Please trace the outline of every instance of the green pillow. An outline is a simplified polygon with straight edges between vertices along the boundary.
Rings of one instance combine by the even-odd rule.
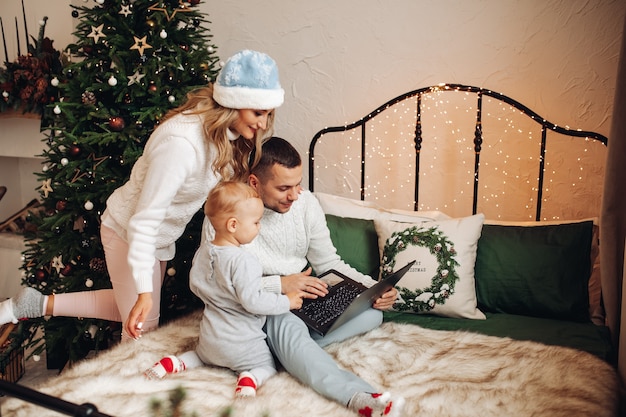
[[[378,237],[372,220],[349,218],[342,217],[326,214],[327,225],[330,231],[330,237],[340,256],[345,262],[360,272],[370,276],[375,279],[378,279],[380,265],[378,243]]]
[[[573,223],[525,226],[501,225],[484,225],[478,245],[475,269],[476,289],[479,308],[485,311],[585,322],[590,320],[589,311],[588,282],[591,272],[590,256],[593,224],[592,220]]]

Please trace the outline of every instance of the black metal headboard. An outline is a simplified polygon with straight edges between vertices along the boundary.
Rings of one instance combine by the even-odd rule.
[[[472,214],[477,213],[481,159],[481,154],[484,144],[483,126],[484,122],[483,107],[483,98],[488,97],[507,104],[538,124],[540,128],[540,146],[538,160],[537,184],[533,186],[533,191],[536,187],[535,220],[540,220],[543,201],[546,148],[548,133],[553,132],[575,138],[584,138],[589,141],[599,141],[606,146],[608,138],[595,132],[571,129],[567,127],[563,127],[550,122],[519,102],[503,94],[491,90],[473,86],[454,84],[440,84],[435,86],[426,87],[408,92],[386,102],[356,122],[342,126],[327,127],[317,132],[310,142],[309,151],[309,190],[315,191],[316,174],[315,169],[316,145],[323,136],[333,132],[343,132],[354,131],[355,136],[360,136],[360,199],[365,200],[366,180],[366,145],[368,141],[368,126],[377,117],[398,103],[414,98],[415,102],[414,114],[410,116],[414,119],[414,133],[413,142],[415,153],[414,163],[415,167],[414,190],[414,210],[418,209],[420,190],[420,158],[424,139],[422,121],[424,111],[423,100],[424,96],[436,92],[459,91],[475,94],[475,107],[473,103],[471,112],[475,112],[475,123],[473,135],[473,183]]]

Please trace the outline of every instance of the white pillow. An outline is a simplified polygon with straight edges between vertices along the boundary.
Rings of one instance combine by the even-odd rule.
[[[329,214],[341,217],[353,218],[371,220],[377,219],[382,220],[402,221],[406,222],[450,219],[451,217],[440,211],[415,211],[395,209],[387,209],[380,206],[375,203],[347,198],[320,192],[314,192],[325,214]]]
[[[467,217],[436,221],[421,221],[406,223],[387,220],[373,219],[378,236],[381,253],[381,267],[383,275],[396,270],[413,260],[418,261],[397,285],[403,300],[395,306],[398,310],[419,313],[428,313],[449,317],[475,319],[486,319],[485,315],[477,308],[474,273],[477,250],[477,242],[480,237],[484,220],[483,213]]]

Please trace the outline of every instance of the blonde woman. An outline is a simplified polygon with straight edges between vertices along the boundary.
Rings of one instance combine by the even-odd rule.
[[[280,85],[275,60],[263,53],[244,49],[229,58],[220,72],[215,83],[190,93],[185,104],[169,112],[147,141],[142,155],[134,165],[129,180],[111,194],[102,217],[101,237],[113,289],[45,296],[31,288],[25,288],[13,298],[0,303],[0,324],[44,315],[98,318],[123,322],[123,337],[139,338],[142,332],[155,329],[158,325],[160,310],[160,292],[167,261],[174,257],[175,243],[193,216],[202,206],[209,191],[222,179],[246,180],[252,149],[260,158],[261,143],[272,131],[275,109],[283,103],[284,91]]]

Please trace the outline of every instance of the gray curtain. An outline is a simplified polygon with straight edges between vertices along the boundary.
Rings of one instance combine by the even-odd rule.
[[[626,340],[626,330],[620,334],[622,311],[626,312],[626,305],[623,306],[624,255],[626,231],[626,194],[625,189],[622,185],[626,178],[626,24],[625,20],[619,61],[611,129],[608,139],[608,148],[602,206],[600,240],[601,274],[603,297],[607,320],[607,324],[611,331],[614,344],[618,349],[619,369],[622,381],[626,381]]]

